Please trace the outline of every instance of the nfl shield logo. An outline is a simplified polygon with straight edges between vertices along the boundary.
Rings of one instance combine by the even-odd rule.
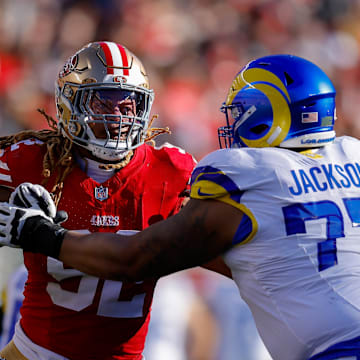
[[[99,187],[95,187],[95,198],[100,201],[104,201],[104,200],[108,199],[108,188],[106,187],[101,186]]]

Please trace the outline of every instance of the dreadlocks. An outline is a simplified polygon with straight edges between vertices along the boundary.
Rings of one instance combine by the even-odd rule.
[[[4,148],[20,141],[32,138],[37,139],[45,143],[47,148],[43,160],[43,168],[42,175],[44,179],[41,184],[45,186],[53,173],[58,169],[58,174],[54,185],[50,192],[53,194],[55,204],[58,205],[61,197],[64,180],[74,167],[74,162],[71,151],[72,146],[72,142],[61,134],[54,119],[50,116],[42,109],[37,110],[45,117],[50,128],[38,131],[32,130],[28,130],[22,131],[16,134],[3,137],[0,137],[0,149]]]
[[[71,172],[75,165],[74,159],[71,151],[73,144],[71,140],[63,136],[55,120],[42,109],[37,110],[45,117],[50,129],[46,129],[37,131],[33,130],[25,130],[13,135],[0,137],[0,149],[3,149],[15,143],[32,138],[38,139],[46,144],[46,152],[43,159],[43,169],[42,174],[43,178],[41,185],[46,186],[50,177],[57,169],[58,174],[53,187],[50,191],[57,206],[60,201],[66,176]],[[150,128],[153,122],[158,116],[154,115],[151,120],[146,135],[145,142],[150,142],[153,147],[155,144],[154,138],[163,133],[170,133],[169,128]],[[111,169],[120,169],[126,166],[130,161],[134,151],[130,151],[127,155],[124,160],[116,164],[101,165],[102,168]]]

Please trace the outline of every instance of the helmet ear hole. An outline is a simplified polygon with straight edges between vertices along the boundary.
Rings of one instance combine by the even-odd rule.
[[[307,108],[312,107],[316,105],[316,102],[310,102],[312,103],[308,103],[304,105],[304,108]]]
[[[252,128],[251,127],[251,132],[252,132],[257,135],[258,135],[268,130],[269,128],[270,127],[266,124],[261,124],[256,126]]]
[[[286,82],[286,86],[288,86],[294,83],[294,79],[286,72],[284,72]]]

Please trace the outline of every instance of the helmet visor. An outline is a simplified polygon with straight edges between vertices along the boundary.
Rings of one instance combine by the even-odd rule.
[[[94,90],[90,92],[86,102],[86,107],[89,113],[89,114],[110,115],[122,115],[134,117],[141,117],[145,110],[144,94],[138,92],[119,89],[105,89],[103,90]]]
[[[130,89],[110,88],[93,88],[83,90],[79,104],[80,112],[87,115],[85,119],[87,125],[91,130],[90,137],[97,139],[106,139],[106,146],[120,147],[121,143],[129,147],[141,141],[143,135],[143,131],[147,126],[147,116],[149,104],[149,97],[143,92]],[[116,143],[109,143],[109,141],[115,141]]]

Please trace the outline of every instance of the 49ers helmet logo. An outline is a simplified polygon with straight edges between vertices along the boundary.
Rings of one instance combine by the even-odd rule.
[[[76,68],[78,64],[78,55],[76,54],[72,56],[65,62],[65,63],[62,70],[61,70],[59,74],[59,78],[62,78],[69,74],[76,69]]]
[[[124,76],[116,75],[118,76],[114,76],[113,78],[113,82],[118,83],[119,83],[123,84],[127,82],[127,78]]]

